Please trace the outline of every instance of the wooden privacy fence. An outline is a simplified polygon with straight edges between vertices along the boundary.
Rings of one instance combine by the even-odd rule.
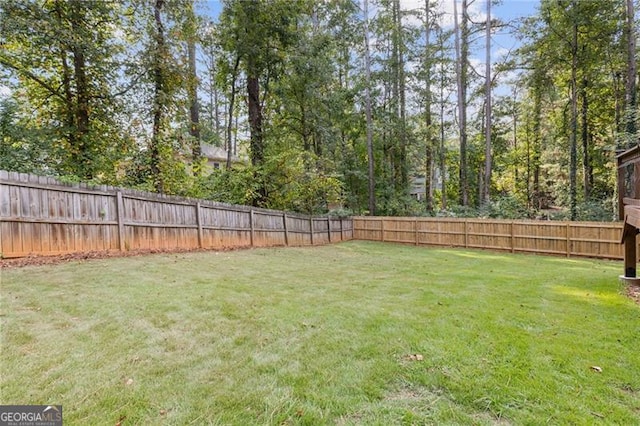
[[[611,259],[623,259],[623,248],[621,238],[623,226],[621,222],[577,222],[493,220],[485,219],[371,217],[353,217],[354,239],[439,246],[474,248],[568,256],[580,256]]]
[[[352,219],[310,216],[195,199],[168,196],[104,186],[93,187],[83,184],[63,184],[52,178],[0,171],[0,256],[6,258],[34,255],[51,255],[91,251],[122,251],[142,249],[178,249],[316,245],[353,239]]]

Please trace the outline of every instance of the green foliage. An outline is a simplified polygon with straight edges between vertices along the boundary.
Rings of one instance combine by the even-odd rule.
[[[269,199],[268,208],[297,211],[312,214],[322,213],[328,210],[329,205],[341,204],[342,185],[338,177],[327,175],[323,170],[327,167],[318,157],[308,152],[290,149],[269,156],[267,163],[259,174],[266,186]]]
[[[478,216],[482,217],[508,219],[518,219],[533,218],[535,212],[530,209],[525,202],[512,195],[503,195],[505,196],[495,197],[488,203],[482,206],[478,211]]]
[[[617,219],[615,209],[617,205],[617,202],[610,198],[599,201],[592,201],[582,202],[577,204],[577,213],[576,220],[583,221],[596,221],[609,222]],[[570,211],[562,210],[553,215],[552,219],[557,220],[570,220]]]
[[[37,2],[26,0],[8,0],[0,4],[0,31],[3,35],[3,48],[0,52],[0,63],[8,73],[8,85],[14,88],[13,94],[22,106],[19,112],[21,121],[31,120],[41,132],[30,139],[41,137],[44,131],[48,138],[34,142],[46,148],[41,151],[42,159],[58,173],[76,175],[87,180],[103,175],[107,180],[113,177],[122,154],[126,149],[126,140],[118,128],[114,117],[120,109],[120,105],[113,95],[115,88],[112,82],[117,80],[119,68],[117,60],[125,45],[115,37],[121,9],[117,2],[85,2],[76,0],[65,2]]]
[[[595,2],[573,1],[543,1],[538,15],[521,28],[528,41],[520,50],[521,58],[529,64],[531,70],[523,76],[529,89],[519,107],[523,111],[519,135],[521,148],[526,148],[526,187],[514,189],[527,192],[529,198],[535,198],[536,194],[551,193],[555,204],[564,207],[576,206],[572,217],[602,217],[593,213],[593,206],[611,198],[615,182],[612,154],[615,146],[619,143],[623,117],[624,93],[620,78],[625,72],[626,62],[625,43],[619,43],[623,37],[624,4],[613,0]],[[580,203],[587,207],[578,213]]]
[[[125,175],[122,181],[124,185],[147,191],[153,191],[157,188],[158,180],[162,181],[163,193],[172,195],[191,196],[198,196],[198,178],[194,177],[185,159],[175,153],[185,149],[178,139],[161,138],[158,147],[159,169],[157,173],[152,172],[152,156],[149,149],[138,152],[132,160],[128,163]]]
[[[467,75],[469,108],[467,154],[469,208],[456,208],[460,193],[460,159],[453,92],[452,32],[444,30],[442,17],[432,10],[431,46],[424,48],[424,8],[408,11],[404,1],[379,0],[369,26],[376,42],[370,48],[374,71],[366,83],[363,67],[363,21],[357,2],[342,0],[326,2],[278,0],[268,1],[225,0],[217,23],[204,22],[193,0],[163,1],[156,20],[156,1],[148,0],[117,2],[0,0],[0,84],[3,96],[0,107],[0,168],[139,188],[319,214],[332,209],[368,213],[368,175],[363,90],[370,82],[372,94],[377,214],[396,215],[433,214],[409,195],[408,176],[424,174],[429,144],[436,178],[445,177],[443,190],[433,181],[435,212],[444,193],[450,214],[492,217],[535,217],[528,208],[577,206],[576,215],[581,218],[606,218],[615,186],[613,155],[616,146],[629,146],[635,135],[625,133],[625,123],[638,114],[625,109],[625,55],[624,8],[619,0],[584,1],[542,0],[537,14],[516,28],[523,45],[510,61],[495,65],[495,86],[511,85],[511,91],[495,91],[492,134],[493,160],[490,204],[480,207],[478,187],[483,185],[484,150],[481,78],[473,73]],[[194,93],[200,94],[200,141],[227,148],[242,158],[250,158],[254,166],[214,172],[209,176],[193,177],[204,164],[193,157],[199,142],[190,135],[190,103]],[[196,78],[189,74],[185,44],[197,40],[206,66]],[[577,101],[578,120],[575,132],[571,127],[570,101]],[[513,69],[523,70],[513,81],[503,79]],[[468,22],[470,31],[480,30],[483,24]],[[482,43],[471,38],[471,52]],[[577,87],[576,99],[571,99],[572,84]],[[571,37],[577,25],[577,47]],[[576,159],[568,155],[575,142]],[[424,111],[428,99],[432,108]]]
[[[34,173],[47,174],[47,145],[51,139],[51,135],[39,128],[34,128],[27,123],[20,120],[17,102],[13,99],[7,98],[0,101],[0,170],[8,170],[26,173]]]
[[[256,196],[257,186],[255,183],[255,171],[253,167],[238,167],[230,169],[217,169],[212,171],[212,173],[202,179],[197,185],[197,191],[204,198],[216,201],[244,205],[249,205]]]

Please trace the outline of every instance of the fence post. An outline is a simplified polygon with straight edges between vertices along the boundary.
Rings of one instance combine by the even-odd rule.
[[[623,230],[624,256],[624,278],[636,278],[637,247],[636,236],[637,231],[635,227],[625,223]]]
[[[200,202],[197,202],[195,208],[196,206],[196,219],[198,235],[198,246],[199,248],[203,248],[203,232],[201,216],[201,206]]]
[[[418,218],[416,217],[414,221],[415,240],[415,245],[418,246],[419,244],[418,224]]]
[[[287,224],[287,217],[286,212],[283,212],[283,222],[285,238],[285,246],[289,246],[289,238]]]
[[[311,244],[313,247],[314,243],[314,231],[313,216],[311,216],[309,217],[310,229],[310,234]]]
[[[116,210],[118,226],[119,250],[122,252],[126,251],[124,236],[124,217],[123,219],[124,211],[124,206],[123,199],[121,191],[117,191],[116,197],[117,203]]]
[[[511,243],[511,253],[514,253],[515,251],[515,246],[514,227],[514,221],[511,221],[510,225]]]
[[[343,228],[343,220],[341,216],[340,218],[340,241],[344,241]]]
[[[328,238],[330,244],[332,242],[331,231],[331,221],[330,217],[327,217],[328,229]]]
[[[570,257],[571,251],[570,229],[570,222],[567,222],[566,227],[566,257]]]
[[[250,246],[253,247],[254,245],[254,210],[252,209],[250,209]]]
[[[384,218],[381,218],[381,228],[380,226],[381,232],[381,241],[383,242],[385,241],[384,230],[384,225],[385,223]]]
[[[465,218],[464,221],[464,244],[465,248],[468,248],[468,219]]]

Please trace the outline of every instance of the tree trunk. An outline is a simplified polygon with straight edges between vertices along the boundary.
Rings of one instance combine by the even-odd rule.
[[[64,95],[65,113],[65,123],[69,148],[71,150],[70,155],[71,161],[76,164],[77,164],[79,160],[77,148],[76,133],[74,98],[71,87],[71,71],[67,59],[67,52],[61,49],[59,53],[62,66],[62,79],[61,83]]]
[[[374,216],[376,212],[375,191],[374,160],[373,147],[373,136],[370,86],[371,82],[370,67],[369,38],[368,0],[364,0],[364,31],[365,53],[365,104],[367,144],[368,168],[369,181],[368,183],[369,195],[368,200],[369,214]]]
[[[628,142],[627,147],[631,147],[637,140],[636,134],[637,130],[637,99],[636,82],[637,76],[636,53],[636,45],[637,39],[635,23],[634,0],[626,0],[627,11],[626,16],[626,30],[628,39],[627,54],[627,74],[626,97],[627,108],[626,109],[626,130]]]
[[[399,131],[399,145],[397,151],[396,162],[396,189],[398,193],[405,195],[408,187],[407,150],[406,110],[406,82],[404,66],[404,47],[402,21],[402,17],[400,5],[400,0],[394,0],[395,7],[396,11],[395,15],[396,19],[395,27],[397,36],[395,38],[397,57],[398,97],[399,108],[398,115],[400,128]]]
[[[75,46],[73,53],[76,95],[75,115],[76,129],[77,134],[76,137],[78,157],[79,162],[77,165],[82,177],[89,180],[94,177],[94,171],[92,166],[93,160],[88,143],[87,138],[89,130],[89,101],[86,71],[86,64],[84,52],[82,46]]]
[[[492,101],[491,78],[491,1],[487,0],[486,5],[487,18],[486,27],[486,41],[485,94],[485,105],[486,109],[485,114],[485,169],[482,196],[482,202],[487,204],[490,200],[491,175],[492,169],[492,143],[491,139],[492,117]]]
[[[213,97],[212,101],[213,115],[213,120],[214,124],[213,127],[215,130],[215,134],[217,138],[220,138],[220,133],[222,128],[221,124],[220,111],[220,104],[221,102],[219,90],[214,84],[213,87]]]
[[[583,175],[584,197],[587,202],[591,196],[591,192],[593,184],[593,167],[591,163],[590,152],[590,132],[588,120],[588,95],[587,91],[588,85],[588,81],[586,77],[582,79],[581,96],[581,132],[583,155]]]
[[[445,108],[444,91],[445,83],[442,81],[441,85],[440,122],[440,148],[439,157],[441,180],[441,209],[446,211],[447,207],[446,180],[447,176],[446,169],[445,132]],[[443,75],[443,79],[444,81],[444,73]]]
[[[572,27],[571,60],[572,60],[571,71],[571,117],[569,141],[570,143],[570,169],[569,173],[570,179],[569,185],[570,199],[570,217],[573,222],[577,217],[577,130],[578,110],[577,105],[578,101],[577,96],[578,45],[578,24],[574,23]],[[573,10],[575,11],[576,4],[572,1]]]
[[[400,186],[400,153],[401,145],[400,114],[400,103],[399,98],[400,86],[399,34],[397,22],[398,10],[398,0],[393,0],[391,4],[392,20],[392,25],[390,33],[390,42],[391,58],[387,85],[391,87],[390,109],[389,113],[390,119],[388,143],[390,156],[389,161],[389,165],[394,195],[398,194]],[[385,205],[389,206],[390,197],[386,197]]]
[[[93,158],[94,153],[92,153],[88,142],[89,124],[89,89],[86,71],[86,64],[85,49],[81,41],[76,40],[72,48],[75,83],[75,94],[76,100],[75,109],[76,137],[78,156],[77,170],[83,178],[89,180],[94,177]],[[81,6],[77,0],[74,0],[69,3],[70,11],[70,18],[71,22],[74,27],[82,27],[84,19],[83,13],[79,10]]]
[[[190,126],[190,133],[192,140],[192,152],[193,172],[194,176],[198,176],[201,172],[200,161],[202,156],[202,152],[200,136],[199,107],[197,92],[198,85],[196,63],[196,51],[195,34],[190,34],[188,45],[189,79]]]
[[[462,0],[462,21],[460,26],[458,23],[457,4],[457,0],[454,0],[454,25],[455,39],[456,61],[457,95],[458,93],[458,119],[460,143],[460,152],[459,183],[460,201],[461,205],[466,206],[469,204],[468,194],[467,145],[466,122],[466,91],[468,46],[467,13],[467,0]]]
[[[67,136],[70,149],[72,150],[71,155],[72,161],[77,162],[78,160],[78,154],[76,146],[76,135],[75,126],[76,128],[75,118],[74,97],[71,88],[71,73],[69,65],[67,61],[67,54],[63,49],[60,52],[61,61],[63,70],[61,83],[63,88],[65,103],[65,117],[68,136]]]
[[[513,152],[516,153],[516,157],[514,160],[513,168],[514,172],[514,191],[518,191],[518,183],[520,179],[519,173],[519,169],[520,163],[517,153],[518,153],[518,124],[519,126],[518,117],[518,112],[516,106],[517,98],[517,94],[515,86],[513,89],[513,101],[514,105],[513,118]]]
[[[252,204],[257,207],[263,206],[267,199],[266,187],[262,176],[260,175],[261,169],[264,164],[265,155],[264,150],[265,150],[263,134],[263,118],[260,94],[260,86],[257,65],[254,58],[249,55],[246,59],[248,72],[247,77],[248,111],[248,115],[250,131],[250,144],[251,160],[255,170],[255,177],[257,184],[257,195]]]
[[[249,75],[247,79],[248,107],[250,130],[251,134],[250,136],[251,156],[252,164],[257,167],[262,166],[264,161],[264,149],[262,129],[262,114],[260,102],[260,95],[259,80],[257,76],[253,76]]]
[[[445,96],[446,79],[445,72],[445,55],[443,31],[440,26],[438,33],[440,55],[440,122],[439,165],[441,177],[441,209],[446,211],[447,207],[446,180],[447,175],[446,170],[445,133],[445,105],[446,101]]]
[[[229,98],[228,113],[226,136],[226,141],[225,143],[227,156],[226,161],[226,169],[230,170],[232,166],[233,146],[232,140],[233,120],[235,104],[236,88],[236,82],[240,60],[240,56],[236,56],[236,58],[231,77],[231,89]]]
[[[540,182],[540,159],[542,146],[540,133],[541,131],[542,109],[542,101],[540,92],[541,88],[535,88],[536,91],[534,95],[534,110],[533,137],[534,139],[532,161],[533,173],[533,197],[535,208],[541,208],[542,204]]]
[[[432,100],[431,91],[431,82],[432,78],[431,73],[430,43],[431,27],[431,7],[430,0],[425,0],[425,50],[424,54],[425,80],[425,120],[426,132],[425,155],[425,208],[428,213],[433,211],[433,156],[432,118],[431,109]]]
[[[61,47],[59,53],[62,66],[62,79],[61,84],[64,95],[64,116],[67,136],[67,140],[70,152],[70,164],[67,171],[81,175],[83,173],[78,173],[81,169],[81,164],[83,164],[83,150],[81,146],[81,140],[79,137],[77,118],[78,120],[79,110],[78,99],[74,94],[72,88],[73,78],[72,69],[68,61],[66,47]],[[61,27],[64,26],[62,5],[59,1],[55,1],[55,10],[58,23]],[[72,54],[74,73],[77,66],[81,68],[80,63],[76,63],[77,57]]]
[[[166,79],[162,61],[166,53],[166,45],[164,31],[164,26],[162,22],[161,13],[164,6],[164,0],[156,0],[154,6],[154,17],[156,25],[155,42],[155,49],[153,63],[152,76],[154,87],[154,95],[152,111],[153,118],[152,131],[152,136],[150,150],[150,169],[156,191],[163,192],[164,186],[160,166],[161,161],[160,148],[162,133],[163,110],[165,106],[165,91]]]

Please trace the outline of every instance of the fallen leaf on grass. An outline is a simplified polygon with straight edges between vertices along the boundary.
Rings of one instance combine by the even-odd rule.
[[[591,366],[591,370],[596,371],[594,372],[602,373],[602,371],[603,371],[601,367],[597,366]]]
[[[127,385],[128,386],[133,384],[134,382],[135,381],[131,378],[130,378],[126,380],[125,385]]]
[[[420,354],[408,354],[410,355],[405,355],[403,358],[410,361],[422,361],[424,360],[424,356]]]

